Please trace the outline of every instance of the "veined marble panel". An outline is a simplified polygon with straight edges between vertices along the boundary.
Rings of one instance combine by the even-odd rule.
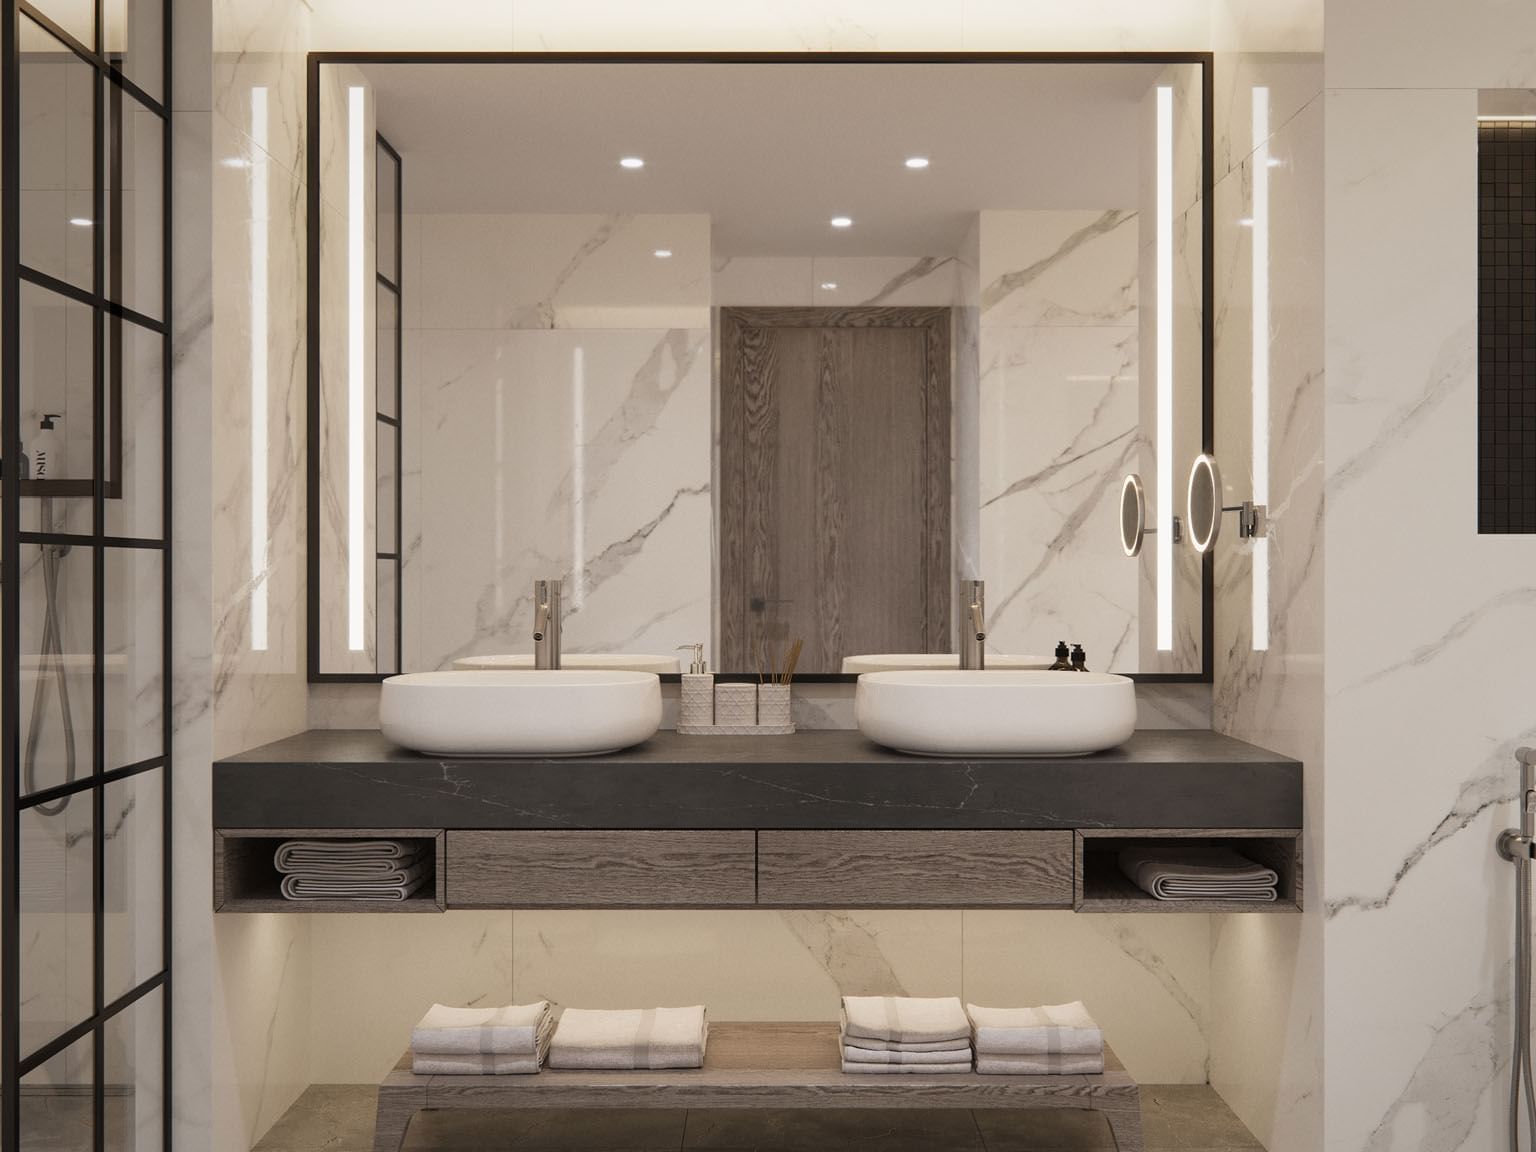
[[[706,215],[612,215],[527,213],[490,215],[425,215],[421,217],[421,262],[417,288],[421,301],[421,326],[428,329],[707,328],[712,276],[709,219]],[[656,250],[672,251],[671,258],[656,258]]]
[[[1350,0],[1329,5],[1326,14],[1326,83],[1329,88],[1536,88],[1536,7],[1507,0],[1473,0],[1449,6],[1432,0]]]
[[[1017,328],[1050,325],[1126,326],[1137,324],[1138,290],[1136,259],[1138,224],[1134,210],[1106,210],[1008,212],[987,210],[980,214],[980,298],[982,328]]]
[[[997,651],[1050,656],[1057,642],[1082,643],[1095,670],[1135,670],[1138,653],[1137,565],[1122,554],[1118,541],[1120,479],[1133,464],[1139,443],[1137,391],[1137,329],[1066,326],[981,331],[986,352],[981,375],[981,547],[988,575],[988,644]]]
[[[958,262],[954,256],[906,257],[716,257],[714,261],[713,302],[716,306],[943,306],[959,303]]]
[[[1209,0],[1164,0],[1152,6],[1133,0],[1092,0],[1082,5],[1063,0],[1048,0],[1023,4],[1010,0],[964,0],[964,49],[984,51],[1115,51],[1148,50],[1185,51],[1206,45],[1210,35],[1211,5]]]
[[[532,630],[532,581],[553,575],[563,579],[564,647],[567,651],[662,651],[709,636],[712,587],[708,332],[678,329],[661,331],[421,332],[423,457],[434,462],[421,477],[422,661],[425,667],[445,667],[460,655],[527,650]]]
[[[1323,881],[1327,946],[1325,1042],[1330,1081],[1348,1069],[1349,1092],[1330,1092],[1325,1138],[1330,1148],[1495,1147],[1502,1134],[1510,988],[1512,872],[1492,850],[1497,830],[1515,822],[1515,747],[1536,741],[1526,665],[1536,638],[1536,601],[1529,584],[1536,548],[1529,537],[1479,536],[1476,531],[1476,91],[1329,91],[1326,100],[1326,207],[1325,576],[1327,812],[1371,814],[1371,836],[1329,832]],[[1401,27],[1381,20],[1388,50],[1400,35],[1438,33],[1455,63],[1487,8],[1457,14],[1466,31],[1426,23],[1420,6],[1410,4]],[[1509,29],[1482,27],[1482,47],[1532,44],[1512,9]],[[1361,62],[1350,75],[1388,75]],[[1411,510],[1411,530],[1394,514],[1387,508]],[[1375,5],[1358,4],[1345,15],[1371,13]]]
[[[1216,441],[1233,502],[1253,496],[1258,452],[1267,446],[1269,533],[1261,542],[1223,537],[1216,550],[1216,728],[1292,756],[1306,763],[1305,915],[1298,917],[1216,917],[1212,949],[1211,1083],[1273,1152],[1307,1152],[1322,1145],[1322,961],[1323,921],[1319,861],[1322,854],[1323,748],[1323,180],[1323,101],[1315,98],[1215,186],[1216,331]],[[1256,646],[1254,624],[1260,570],[1267,579],[1266,639]],[[1255,221],[1255,181],[1266,181],[1267,221]],[[1268,291],[1268,314],[1254,314],[1256,269]],[[1256,441],[1254,379],[1269,392]]]
[[[303,258],[305,209],[302,185],[221,116],[214,117],[215,155],[240,157],[244,166],[215,165],[213,191],[217,224],[213,246],[214,357],[220,415],[213,432],[215,567],[215,741],[218,754],[232,753],[301,730],[306,708],[304,558],[305,363]],[[267,237],[263,281],[250,245],[263,229]],[[256,380],[253,340],[264,340],[265,375]],[[258,445],[252,438],[260,402],[267,435]],[[252,499],[254,477],[265,475],[265,501]],[[252,311],[254,293],[264,296],[264,317]],[[253,557],[253,537],[260,534],[263,554]],[[252,518],[264,514],[264,526],[257,530]],[[265,188],[265,203],[252,201]]]
[[[712,303],[718,307],[743,306],[810,306],[815,302],[814,257],[738,257],[718,255],[713,256]]]
[[[315,964],[309,987],[309,1046],[312,1080],[317,1083],[374,1083],[382,1079],[409,1045],[411,1029],[434,1002],[460,1006],[499,1006],[512,1002],[512,912],[455,911],[439,916],[331,915],[314,917],[311,934],[315,956],[328,958]]]
[[[219,0],[214,21],[213,84],[214,108],[231,126],[250,134],[253,124],[264,121],[269,157],[299,179],[305,171],[305,138],[306,60],[313,16],[311,5],[303,0]],[[242,153],[215,151],[216,162],[244,157]]]
[[[1240,51],[1217,52],[1214,59],[1215,126],[1213,167],[1218,182],[1248,159],[1262,140],[1254,139],[1254,112],[1255,101],[1263,98],[1269,131],[1272,136],[1321,93],[1323,65],[1321,51],[1282,51],[1264,52]]]

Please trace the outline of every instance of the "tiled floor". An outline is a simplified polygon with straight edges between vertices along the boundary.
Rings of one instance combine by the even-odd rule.
[[[406,1152],[482,1152],[493,1149],[515,1149],[519,1152],[728,1152],[830,1152],[842,1148],[867,1152],[1112,1152],[1114,1145],[1104,1121],[1094,1113],[1075,1111],[964,1112],[955,1110],[849,1111],[523,1111],[491,1112],[421,1112],[413,1121],[405,1143]],[[1190,1085],[1143,1086],[1143,1120],[1148,1152],[1263,1152],[1261,1147],[1210,1087]],[[319,1085],[311,1087],[258,1144],[255,1152],[371,1152],[375,1090],[367,1086]]]

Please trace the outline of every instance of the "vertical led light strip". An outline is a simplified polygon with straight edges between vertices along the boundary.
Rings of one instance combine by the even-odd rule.
[[[577,346],[573,351],[572,376],[572,489],[572,587],[569,594],[569,607],[573,610],[580,610],[584,595],[585,573],[585,487],[584,428],[585,382],[584,348]]]
[[[348,89],[348,246],[349,250],[348,297],[348,577],[348,646],[351,651],[364,651],[365,587],[365,500],[364,496],[366,363],[365,346],[365,152],[364,87],[354,85]]]
[[[1175,496],[1173,465],[1174,450],[1173,407],[1173,90],[1168,85],[1157,88],[1156,253],[1156,389],[1157,547],[1156,572],[1157,650],[1173,650],[1173,519]]]
[[[1252,132],[1256,147],[1253,160],[1252,249],[1252,352],[1252,453],[1253,503],[1264,506],[1269,505],[1270,459],[1269,433],[1271,320],[1269,287],[1270,227],[1269,183],[1269,93],[1267,87],[1254,87],[1252,94]],[[1252,649],[1258,652],[1269,649],[1269,572],[1268,538],[1253,539],[1251,588],[1252,598]]]
[[[250,650],[263,653],[268,647],[269,578],[268,471],[268,417],[269,395],[268,356],[268,267],[269,211],[267,147],[268,143],[268,88],[254,86],[251,92],[251,139],[253,144],[249,186],[251,207],[250,240],[250,437],[250,554],[251,576],[250,609]]]

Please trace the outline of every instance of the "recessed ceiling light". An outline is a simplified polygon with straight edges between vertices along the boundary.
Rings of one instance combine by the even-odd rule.
[[[1244,227],[1252,227],[1256,224],[1254,218],[1250,217],[1245,217],[1237,220],[1238,225]]]
[[[835,228],[847,228],[852,226],[853,222],[851,218],[846,216],[836,216],[830,219],[831,226]]]
[[[93,223],[92,219],[81,217],[73,217],[68,220],[70,225],[85,228],[91,227]]]
[[[662,248],[654,251],[653,255],[657,258],[663,259],[672,258],[673,252],[669,249]]]
[[[928,167],[930,162],[928,158],[923,156],[913,156],[907,158],[904,163],[906,168],[913,169],[924,169]]]
[[[227,168],[238,169],[243,169],[251,167],[251,162],[247,159],[243,157],[227,157],[220,161],[221,165]]]
[[[1284,161],[1279,158],[1269,158],[1267,161],[1267,166],[1273,168],[1281,167]]]
[[[619,162],[622,167],[628,169],[642,169],[645,165],[645,161],[641,158],[637,156],[625,156]]]
[[[830,291],[836,290],[838,286],[836,282],[824,282],[820,284],[821,290]]]

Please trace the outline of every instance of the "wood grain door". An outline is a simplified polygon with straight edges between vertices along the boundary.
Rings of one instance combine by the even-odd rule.
[[[950,308],[727,308],[721,310],[721,670],[756,670],[761,646],[804,638],[798,673],[840,672],[842,657],[861,653],[950,651]]]

